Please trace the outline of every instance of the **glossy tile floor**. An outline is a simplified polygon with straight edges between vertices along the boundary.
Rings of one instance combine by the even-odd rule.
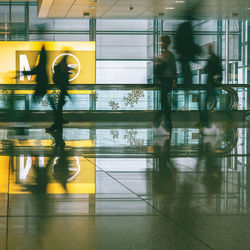
[[[24,128],[11,128],[12,124],[0,124],[0,161],[0,222],[0,249],[12,250],[27,249],[61,250],[78,249],[189,249],[250,249],[250,169],[250,122],[236,124],[217,124],[210,136],[201,136],[198,128],[193,124],[175,124],[171,136],[160,134],[151,129],[150,124],[105,124],[83,125],[64,128],[62,135],[48,134],[38,124],[28,125]]]

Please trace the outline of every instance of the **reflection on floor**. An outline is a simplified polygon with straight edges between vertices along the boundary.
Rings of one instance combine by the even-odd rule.
[[[195,125],[179,124],[173,129],[172,134],[159,134],[148,125],[113,124],[102,126],[98,124],[64,128],[60,133],[46,134],[44,128],[32,125],[16,128],[2,125],[0,131],[0,241],[1,249],[61,249],[181,249],[249,249],[250,217],[250,198],[248,191],[250,187],[249,159],[250,145],[250,124],[246,122],[241,124],[216,124],[216,130],[204,136]]]

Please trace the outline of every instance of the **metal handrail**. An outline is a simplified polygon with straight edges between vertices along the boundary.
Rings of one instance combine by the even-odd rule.
[[[153,90],[159,90],[161,85],[159,84],[108,84],[104,83],[106,84],[69,84],[68,88],[71,90],[129,90],[134,89]],[[0,89],[5,90],[32,90],[35,88],[36,84],[0,84]],[[250,88],[250,84],[222,84],[217,87],[218,88],[227,88],[225,87],[234,88]],[[187,90],[205,90],[207,85],[205,84],[194,84]],[[186,90],[185,86],[182,84],[177,84],[175,91],[176,90]],[[54,84],[50,84],[48,89],[58,89]]]

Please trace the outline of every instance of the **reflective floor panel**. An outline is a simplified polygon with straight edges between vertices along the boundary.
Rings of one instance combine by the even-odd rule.
[[[60,132],[46,133],[45,129],[30,125],[24,128],[2,124],[0,131],[0,240],[1,249],[11,250],[28,249],[90,249],[198,249],[249,249],[250,236],[250,122],[242,122],[235,124],[215,123],[209,131],[204,131],[196,124],[175,124],[172,133],[163,133],[152,126],[138,123],[133,127],[130,123],[105,125],[105,127],[82,124],[78,127],[68,125]]]

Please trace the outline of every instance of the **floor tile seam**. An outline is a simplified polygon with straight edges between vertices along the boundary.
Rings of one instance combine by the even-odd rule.
[[[203,210],[201,211],[202,213],[202,215],[207,216],[211,216],[216,215],[220,216],[221,214],[221,216],[225,215],[227,216],[234,215],[238,216],[236,215],[250,215],[250,213],[245,212],[239,213],[218,213],[216,214],[213,212],[208,211],[210,210],[210,208],[206,209],[207,207],[207,206],[198,200],[191,200],[193,201],[195,205],[199,205]],[[147,201],[152,202],[154,201],[152,200],[146,199]]]
[[[131,214],[103,214],[99,213],[101,214],[81,214],[69,215],[65,214],[59,215],[16,215],[4,216],[0,216],[0,218],[2,218],[3,219],[8,217],[9,218],[64,218],[87,217],[163,217],[163,215],[159,214],[135,214],[137,213]]]
[[[206,209],[207,207],[202,201],[200,198],[204,198],[208,195],[204,194],[197,195],[195,194],[193,198],[192,199],[192,200],[195,204],[200,206],[201,208]],[[175,195],[175,201],[176,199],[180,199],[186,196],[185,195],[185,194],[179,194]],[[149,197],[143,199],[149,202],[152,202],[153,201],[153,197],[151,197],[153,196]],[[210,212],[208,212],[210,211],[206,212],[203,211],[203,213],[206,217],[206,215],[212,216],[214,214]],[[238,197],[238,193],[232,195],[229,197],[233,197],[237,195]],[[236,213],[239,215],[244,214],[244,215],[248,213]],[[233,213],[228,213],[224,215],[229,215]],[[219,194],[222,195],[224,194]],[[216,193],[215,195],[217,195]],[[209,208],[208,209],[209,211]],[[249,214],[250,216],[250,213]]]
[[[235,187],[239,187],[245,189],[250,189],[250,187],[244,186],[241,184],[237,184],[230,181],[228,181],[223,178],[222,177],[222,181],[225,183],[231,184],[237,186]],[[192,183],[198,183],[202,185],[203,186],[204,186],[204,182],[203,184],[200,180],[197,179],[197,181],[195,180],[196,179],[189,176],[186,176],[189,174],[185,173],[182,172],[185,176],[191,179]]]
[[[86,157],[83,157],[87,160],[94,165],[94,166],[107,175],[122,186],[129,191],[129,194],[132,194],[139,198],[139,199],[145,201],[139,197],[141,196],[137,196],[139,195],[133,191],[128,187],[124,184],[122,183],[108,172],[109,171],[106,171],[100,167],[96,164],[95,164],[92,162]]]
[[[49,194],[47,193],[48,198],[57,198],[70,199],[68,198],[77,199],[87,199],[90,197],[74,197],[74,195],[78,195],[79,194],[72,194],[68,193],[60,194]],[[96,192],[95,195],[131,195],[131,193],[129,191],[128,193],[122,192],[106,192],[100,193],[102,192]],[[20,194],[18,193],[16,194],[11,193],[8,195],[12,196],[16,196],[21,197],[23,195],[30,196],[30,197],[35,194],[31,192],[30,193],[26,193]],[[0,201],[7,201],[7,197],[6,198],[6,199]],[[9,193],[5,193],[6,195],[7,196],[8,194]],[[81,192],[79,195],[82,195]]]
[[[115,201],[119,202],[130,201],[141,201],[141,199],[137,197],[129,197],[121,198],[117,197],[117,198],[110,197],[107,197],[103,198],[95,198],[95,201],[98,202],[111,202]],[[90,199],[86,199],[82,200],[76,199],[78,200],[73,199],[63,200],[59,198],[55,199],[50,198],[52,199],[46,203],[49,203],[47,204],[54,203],[88,203]],[[16,203],[14,204],[23,203],[22,201],[26,202],[28,201],[32,201],[32,198],[28,199],[27,197],[23,197],[23,199],[15,198],[17,197],[13,197],[9,200],[11,200],[11,203]]]
[[[122,198],[122,197],[120,198],[107,197],[103,198],[94,198],[95,201],[119,201],[119,200],[123,201],[130,200],[135,201],[140,200],[142,200],[137,197],[128,197]],[[50,199],[52,200],[47,202],[47,203],[64,202],[71,202],[75,203],[82,202],[89,202],[90,199],[78,200],[80,199],[75,200],[73,199],[63,200],[59,198],[55,198],[57,199]],[[15,197],[11,199],[15,200],[17,200],[13,202],[19,203],[19,201],[21,200],[17,199]],[[26,202],[30,200],[26,198]],[[23,198],[22,200],[21,198],[22,201],[25,200],[25,198]]]
[[[73,214],[69,215],[65,214],[59,215],[14,215],[4,216],[0,216],[1,219],[7,218],[33,218],[38,217],[45,218],[43,217],[54,218],[52,217],[59,218],[68,218],[73,217],[71,218],[78,217],[168,217],[171,218],[171,216],[169,217],[169,215],[165,215],[164,213],[146,214],[135,214],[137,213],[131,214],[103,214],[99,213],[101,214]],[[250,214],[200,214],[199,217],[207,218],[210,217],[249,217],[250,215]]]
[[[206,194],[198,194],[200,195],[195,194],[194,193],[195,197],[193,197],[193,200],[197,203],[201,205],[201,207],[206,207],[206,206],[202,204],[202,202],[197,198],[201,197],[205,197]],[[204,187],[206,186],[200,181],[199,180],[195,181],[195,180],[193,177],[190,181],[192,182],[192,184],[198,183],[202,185]],[[238,196],[240,193],[240,191],[236,193],[231,193],[230,192],[230,197]],[[216,193],[215,195],[226,196],[226,194],[225,192],[218,192],[220,193]],[[239,185],[232,183],[229,184],[231,184],[236,185],[234,186],[244,188]],[[225,183],[229,183],[229,182],[228,182],[224,179],[221,180]],[[228,197],[229,195],[229,194],[227,194]],[[181,197],[180,195],[179,197]]]
[[[9,162],[8,177],[8,183],[7,204],[6,211],[7,215],[6,220],[6,228],[5,245],[5,249],[8,250],[9,234],[9,223],[10,207],[10,189],[11,173],[11,165]]]
[[[222,178],[222,180],[223,182],[232,184],[236,186],[248,189],[250,189],[250,187],[243,186],[242,184],[237,184],[231,181],[229,181],[224,178]],[[203,171],[199,171],[197,172],[190,172],[190,173],[195,174],[205,174],[206,172],[207,171],[201,172]],[[191,178],[189,177],[191,176],[187,176],[189,173],[185,172],[181,171],[178,171],[176,172],[180,174],[181,173],[185,175],[185,176]],[[200,181],[196,181],[199,183],[203,185],[205,185]],[[194,176],[193,178],[192,176],[191,179],[194,180],[195,180]],[[193,168],[187,167],[188,169],[192,169]],[[184,166],[183,164],[182,166]]]
[[[163,213],[165,212],[161,212],[162,216],[163,216],[168,219],[174,224],[177,226],[193,238],[197,241],[199,242],[209,249],[210,249],[214,250],[213,249],[210,245],[200,238],[195,234],[190,232],[186,227],[180,224],[172,217],[169,215]]]
[[[145,200],[143,199],[139,196],[137,194],[124,184],[122,183],[114,177],[100,167],[95,164],[94,165],[102,171],[109,176],[115,181],[128,190],[132,193],[136,195],[137,196],[149,206],[159,213],[160,214],[169,220],[178,227],[184,231],[189,235],[199,242],[206,246],[207,248],[212,249],[208,244],[201,239],[199,238],[195,235],[191,233],[184,227],[168,216],[163,213],[158,209]],[[89,161],[87,158],[86,159]]]
[[[145,200],[140,197],[140,195],[139,195],[135,192],[132,190],[127,186],[120,181],[116,178],[111,175],[111,174],[106,171],[102,169],[96,165],[97,169],[98,168],[111,178],[116,182],[122,186],[129,191],[129,193],[133,194],[134,195],[140,200],[148,204]]]
[[[85,158],[85,159],[92,163],[96,168],[98,168],[115,181],[128,190],[132,193],[134,194],[143,201],[149,206],[169,220],[174,224],[179,227],[179,228],[183,230],[189,235],[199,242],[206,246],[207,248],[212,249],[208,244],[201,239],[199,238],[195,235],[191,233],[186,228],[181,225],[180,225],[175,221],[171,218],[170,218],[164,214],[158,209],[153,206],[148,202],[143,199],[139,196],[133,191],[128,187],[122,183],[114,177],[100,167],[93,163],[86,157]]]
[[[205,215],[203,214],[199,216],[204,217],[214,217],[212,216],[217,217],[236,217],[241,216],[243,217],[250,216],[250,213],[244,213],[240,214],[242,213],[230,214],[231,213],[227,214],[205,214]]]
[[[244,189],[250,190],[250,187],[242,185],[243,184],[237,184],[231,181],[228,181],[224,179],[223,180],[222,178],[223,182],[231,184]]]
[[[100,171],[101,171],[107,175],[111,178],[116,182],[118,183],[126,189],[131,193],[137,197],[138,197],[138,199],[142,201],[152,208],[158,213],[160,212],[158,211],[152,206],[151,205],[151,204],[144,199],[140,197],[137,193],[132,190],[120,181],[113,176],[107,171],[104,170],[100,167],[95,164],[96,167],[100,169]]]

